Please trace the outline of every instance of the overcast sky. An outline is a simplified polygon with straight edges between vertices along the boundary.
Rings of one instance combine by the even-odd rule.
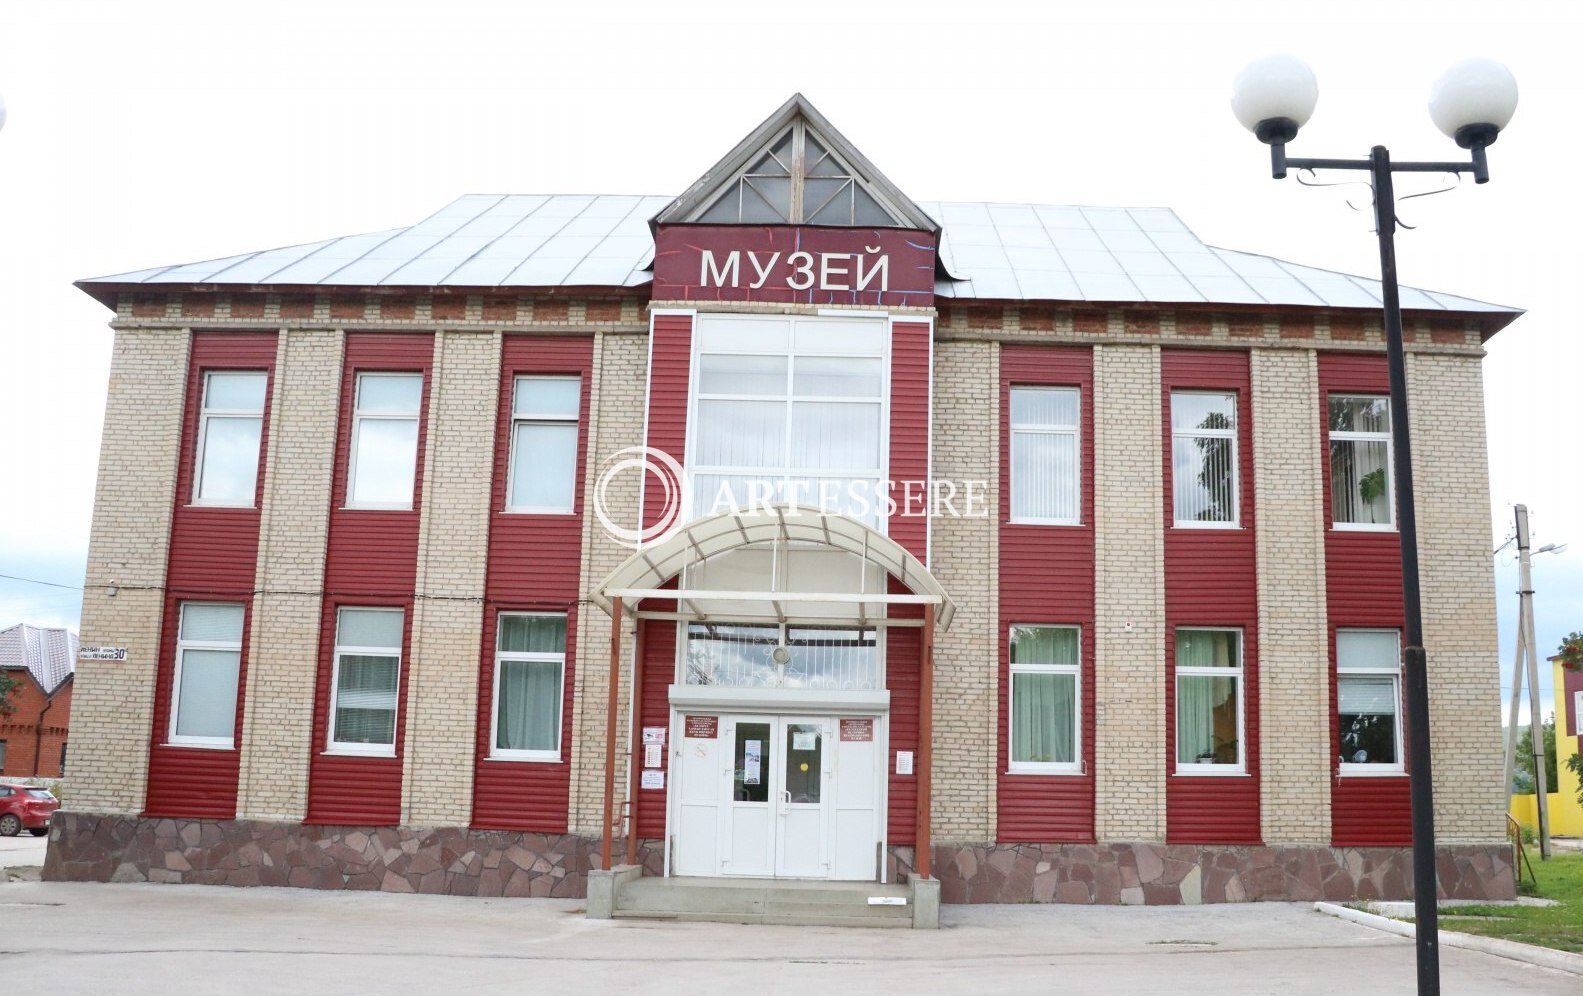
[[[1295,156],[1360,156],[1385,143],[1396,158],[1449,159],[1461,153],[1432,127],[1424,106],[1431,81],[1460,57],[1488,54],[1510,65],[1522,91],[1517,117],[1489,153],[1492,181],[1402,203],[1398,253],[1402,282],[1528,309],[1490,343],[1484,367],[1492,486],[1491,550],[1509,534],[1514,502],[1531,507],[1535,544],[1571,542],[1567,552],[1535,558],[1538,645],[1544,657],[1583,622],[1583,356],[1575,291],[1582,273],[1578,45],[1578,3],[1422,3],[1000,2],[576,2],[100,2],[12,0],[0,21],[0,90],[9,108],[0,157],[0,573],[69,587],[0,580],[0,624],[77,625],[111,338],[106,310],[71,286],[72,280],[412,224],[462,193],[678,193],[793,92],[802,91],[901,189],[914,198],[1172,207],[1207,243],[1375,277],[1378,269],[1366,190],[1355,186],[1315,189],[1269,179],[1266,150],[1236,124],[1227,107],[1231,77],[1253,56],[1286,49],[1308,60],[1320,78],[1319,109],[1289,151]],[[1510,553],[1497,558],[1503,685],[1513,649],[1516,574]],[[1428,175],[1398,178],[1399,196],[1446,186]]]

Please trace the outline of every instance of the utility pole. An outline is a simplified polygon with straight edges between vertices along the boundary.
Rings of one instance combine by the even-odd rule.
[[[1540,853],[1542,861],[1549,858],[1549,822],[1548,818],[1546,756],[1538,677],[1537,651],[1535,645],[1528,511],[1525,505],[1518,504],[1515,508],[1519,570],[1519,652],[1525,660],[1530,704],[1530,728],[1534,765]]]

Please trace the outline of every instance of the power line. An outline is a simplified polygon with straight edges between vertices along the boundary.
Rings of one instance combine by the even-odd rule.
[[[64,589],[80,591],[84,590],[82,586],[62,584],[30,578],[9,575],[7,574],[0,574],[0,579],[4,579],[23,582]]]

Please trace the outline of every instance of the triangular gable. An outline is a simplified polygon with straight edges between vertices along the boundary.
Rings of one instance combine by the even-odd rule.
[[[802,225],[907,228],[938,232],[939,224],[899,191],[799,93],[793,96],[684,193],[654,217],[653,224],[684,223]]]

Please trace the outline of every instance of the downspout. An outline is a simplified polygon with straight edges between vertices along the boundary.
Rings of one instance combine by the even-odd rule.
[[[39,777],[40,756],[41,748],[43,727],[45,718],[53,706],[55,697],[52,693],[47,696],[45,706],[40,710],[35,724],[34,747],[33,755],[34,759],[32,777]]]

